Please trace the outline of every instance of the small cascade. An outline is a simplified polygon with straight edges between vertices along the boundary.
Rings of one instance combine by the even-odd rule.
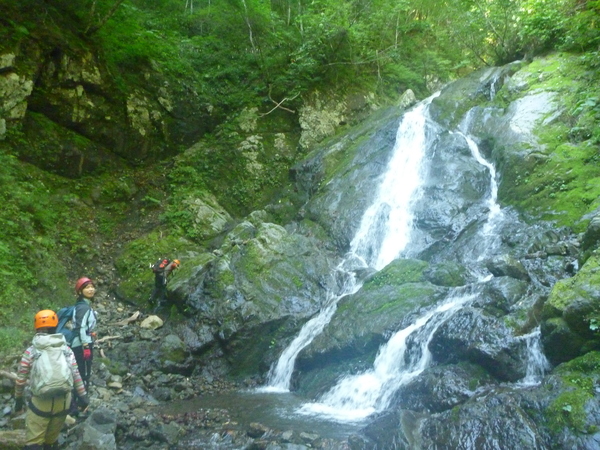
[[[344,378],[321,398],[320,402],[306,404],[297,411],[302,414],[316,414],[343,421],[355,421],[363,419],[374,412],[384,410],[389,404],[396,390],[418,376],[429,364],[431,357],[428,347],[430,341],[438,327],[449,317],[464,305],[476,297],[472,294],[456,295],[426,314],[417,319],[413,324],[395,333],[392,337],[379,351],[372,369],[360,374]],[[415,345],[409,346],[407,340],[414,338]]]
[[[483,234],[489,236],[493,234],[494,228],[498,223],[502,217],[502,212],[500,206],[497,202],[498,192],[498,186],[495,167],[491,163],[484,159],[479,150],[478,146],[472,138],[460,132],[458,133],[463,136],[473,156],[479,164],[487,168],[490,174],[490,195],[486,203],[489,209],[489,211],[486,223],[483,229]]]
[[[434,95],[405,115],[398,128],[395,149],[374,201],[363,215],[360,226],[351,244],[350,252],[363,258],[368,266],[380,270],[399,256],[409,242],[413,219],[411,208],[413,196],[422,182],[421,163],[424,157],[428,142],[427,129],[427,117],[425,113],[427,106],[438,95]]]
[[[526,386],[538,385],[541,381],[543,376],[551,369],[551,365],[542,351],[540,326],[538,326],[529,334],[519,337],[526,342],[527,354],[527,371],[526,375],[518,384]]]
[[[351,255],[346,257],[336,269],[335,274],[341,294],[337,296],[332,293],[330,293],[325,305],[318,314],[305,323],[297,337],[288,346],[284,351],[274,366],[272,366],[268,375],[268,384],[258,390],[262,392],[288,392],[291,377],[297,355],[318,335],[319,335],[331,319],[336,309],[338,301],[345,296],[355,292],[361,287],[357,284],[353,269],[364,267],[364,261],[355,259]]]
[[[392,156],[373,203],[364,213],[358,231],[350,245],[350,250],[333,274],[338,280],[342,279],[337,292],[330,292],[325,306],[302,327],[299,334],[284,351],[277,362],[269,372],[267,385],[259,390],[264,391],[284,392],[288,390],[297,355],[319,335],[332,318],[340,299],[359,290],[361,286],[354,277],[354,271],[360,268],[373,267],[379,270],[397,257],[404,249],[409,239],[409,234],[412,226],[411,199],[421,183],[421,164],[428,144],[427,125],[427,108],[437,93],[421,103],[402,117],[397,133]]]

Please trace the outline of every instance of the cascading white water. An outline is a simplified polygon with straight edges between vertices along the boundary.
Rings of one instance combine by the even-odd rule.
[[[323,415],[336,420],[347,421],[361,420],[376,411],[384,410],[399,387],[411,381],[427,367],[430,361],[428,345],[436,330],[448,317],[474,298],[474,294],[467,294],[458,292],[441,305],[417,319],[413,324],[395,333],[385,345],[380,348],[372,369],[360,374],[345,377],[335,386],[321,397],[319,402],[306,404],[298,410],[299,413]],[[483,253],[476,259],[483,259],[495,246],[493,230],[502,213],[497,202],[497,188],[495,168],[482,157],[475,142],[462,133],[460,133],[465,139],[475,159],[490,170],[490,195],[487,200],[488,210],[485,226],[482,233],[490,245],[483,246]],[[407,355],[408,339],[413,336],[417,351]],[[482,273],[477,275],[482,282],[490,277]]]
[[[484,159],[479,150],[478,146],[473,139],[459,131],[459,135],[463,136],[474,158],[482,165],[487,168],[490,174],[490,195],[486,203],[489,209],[489,211],[486,223],[483,229],[483,233],[486,235],[492,234],[493,228],[502,214],[500,206],[497,202],[498,190],[498,186],[496,178],[496,172],[495,167],[491,163]]]
[[[360,374],[344,378],[321,398],[320,402],[306,404],[297,411],[303,414],[317,414],[343,421],[354,421],[363,419],[372,413],[386,408],[396,390],[420,374],[429,364],[431,357],[428,347],[430,341],[438,327],[451,315],[465,304],[474,299],[474,294],[456,296],[419,318],[411,325],[395,333],[392,337],[379,351],[374,363],[373,369]],[[417,347],[409,350],[407,343],[408,337],[420,332]]]
[[[380,270],[396,258],[408,243],[413,219],[410,206],[413,195],[422,181],[420,166],[427,147],[426,108],[434,97],[430,97],[427,101],[404,116],[397,133],[395,149],[374,201],[364,214],[359,228],[351,244],[351,252],[362,257],[370,267]]]
[[[543,353],[541,343],[540,341],[541,335],[540,327],[538,326],[529,334],[521,336],[520,339],[526,340],[527,354],[528,358],[527,363],[527,371],[526,376],[518,383],[524,386],[530,386],[539,384],[541,381],[543,376],[550,370],[551,366],[545,355]]]
[[[267,384],[261,391],[288,392],[296,357],[321,332],[331,319],[341,298],[357,291],[361,286],[357,282],[353,271],[358,268],[373,267],[379,270],[397,257],[407,244],[412,224],[412,216],[410,212],[411,199],[421,183],[421,163],[427,147],[427,107],[437,94],[421,103],[402,117],[397,133],[393,154],[378,190],[374,203],[365,212],[358,230],[350,245],[350,251],[337,268],[335,276],[344,280],[339,291],[330,293],[326,304],[319,313],[304,325],[299,334],[285,350],[270,371]]]

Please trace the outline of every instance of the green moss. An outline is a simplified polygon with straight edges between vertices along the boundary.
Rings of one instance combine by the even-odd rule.
[[[112,360],[108,358],[94,358],[95,363],[103,363],[111,374],[116,375],[125,376],[128,372],[128,367],[124,364],[120,362]]]
[[[401,309],[408,301],[409,303],[415,299],[435,298],[436,289],[433,286],[421,283],[406,283],[398,287],[393,300],[382,304],[372,311],[366,311],[367,314],[379,314],[384,311],[388,311],[395,310],[399,308]]]
[[[585,425],[586,421],[585,404],[594,397],[581,390],[575,390],[562,393],[550,406],[547,411],[550,428],[553,432],[558,433],[562,427],[568,427],[580,432],[589,432]]]
[[[543,118],[534,131],[541,146],[535,154],[525,147],[520,149],[503,149],[503,153],[518,152],[529,154],[525,158],[519,157],[519,167],[515,169],[507,167],[500,193],[502,200],[545,220],[554,220],[560,225],[571,226],[577,231],[583,231],[588,222],[580,218],[595,210],[600,204],[600,172],[598,142],[595,134],[600,118],[598,101],[590,101],[600,97],[599,81],[576,56],[565,54],[536,60],[520,71],[518,76],[526,81],[529,93],[541,90],[554,92],[564,109],[558,117]],[[502,89],[499,96],[503,102],[513,100],[524,93]]]
[[[547,312],[551,307],[557,313],[561,312],[571,303],[576,299],[581,297],[588,298],[591,294],[584,290],[582,286],[595,285],[600,285],[600,257],[596,255],[592,255],[586,262],[578,273],[574,277],[558,281],[554,286],[544,308]]]
[[[551,430],[557,434],[565,426],[582,433],[592,433],[598,431],[598,424],[589,424],[586,408],[586,404],[595,400],[595,386],[598,381],[598,372],[600,368],[600,352],[588,352],[583,356],[562,364],[555,369],[555,374],[561,377],[563,384],[568,388],[555,399],[546,412]]]
[[[428,268],[428,263],[420,260],[401,259],[393,262],[367,280],[363,286],[363,290],[367,290],[377,289],[383,286],[399,286],[407,283],[423,281],[423,272]]]
[[[190,242],[174,234],[168,234],[162,231],[155,231],[128,243],[121,254],[114,262],[122,277],[119,289],[122,296],[128,300],[142,305],[148,298],[154,282],[154,276],[149,266],[159,258],[164,257],[181,260],[182,266],[174,272],[170,282],[172,284],[176,279],[185,275],[196,265],[194,261],[199,258],[204,261],[206,257],[187,257],[188,252],[198,249]]]

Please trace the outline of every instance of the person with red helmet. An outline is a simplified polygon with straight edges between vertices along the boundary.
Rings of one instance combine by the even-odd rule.
[[[94,330],[97,322],[96,313],[92,308],[91,303],[96,292],[95,286],[92,280],[87,277],[82,277],[77,280],[75,284],[75,291],[78,297],[76,302],[72,320],[73,328],[76,332],[71,347],[76,358],[80,373],[86,387],[88,386],[92,368],[94,340],[95,335]]]
[[[168,299],[167,296],[167,287],[168,279],[174,270],[178,268],[181,264],[178,259],[170,260],[166,258],[161,258],[151,267],[155,276],[154,288],[149,299],[149,304],[155,307],[154,310],[156,312],[165,305]]]
[[[26,442],[25,449],[51,449],[58,448],[58,438],[71,404],[72,388],[79,398],[79,403],[83,409],[87,409],[89,402],[84,384],[80,375],[75,357],[72,351],[67,345],[63,334],[55,333],[58,322],[57,314],[51,310],[41,310],[34,317],[34,327],[36,332],[31,346],[26,349],[21,359],[15,384],[15,404],[13,412],[20,415],[25,407],[24,389],[28,381],[32,395],[28,402],[28,408],[26,418]]]

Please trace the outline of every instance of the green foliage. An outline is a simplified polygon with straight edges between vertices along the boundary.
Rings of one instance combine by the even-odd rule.
[[[153,287],[154,276],[150,267],[159,258],[166,257],[172,259],[180,259],[184,268],[188,260],[186,256],[187,252],[196,249],[191,243],[175,234],[164,231],[157,230],[132,241],[127,244],[121,254],[115,261],[115,266],[121,276],[120,290],[122,295],[131,301],[144,306],[149,297]]]
[[[597,431],[597,424],[590,424],[587,419],[587,404],[594,401],[595,389],[595,375],[600,367],[600,352],[590,352],[585,355],[557,367],[556,374],[560,376],[562,381],[568,388],[556,398],[547,410],[550,427],[557,434],[564,427],[569,427],[582,433],[593,433]]]
[[[0,348],[3,352],[6,351],[16,353],[24,350],[27,346],[33,335],[33,325],[32,327],[33,320],[31,320],[30,325],[31,330],[28,334],[23,328],[18,328],[13,325],[4,326],[0,328]]]

